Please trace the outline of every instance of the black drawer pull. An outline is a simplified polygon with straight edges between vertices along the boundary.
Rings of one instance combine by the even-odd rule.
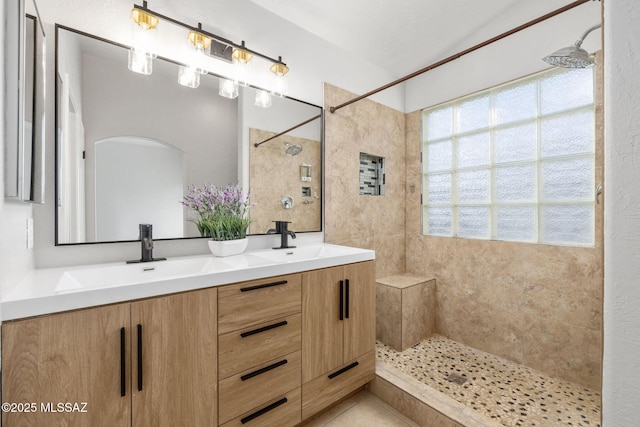
[[[357,361],[329,375],[328,376],[329,379],[332,379],[338,376],[355,367],[359,365],[359,364]]]
[[[265,326],[257,329],[241,333],[240,336],[243,338],[263,332],[283,326],[287,325],[289,323],[286,321],[283,321],[270,325]]]
[[[251,421],[256,418],[288,402],[287,398],[286,397],[277,401],[254,413],[249,415],[246,417],[241,419],[241,423],[244,424]]]
[[[242,292],[246,292],[265,288],[282,285],[289,283],[286,280],[270,283],[258,285],[242,288],[239,290]]]
[[[126,394],[126,362],[125,347],[126,343],[125,336],[125,329],[123,326],[120,331],[120,367],[121,371],[120,375],[121,387],[121,395],[123,398]]]
[[[262,368],[247,374],[241,376],[241,381],[245,381],[259,375],[274,369],[280,366],[287,364],[289,362],[285,359],[270,365]]]
[[[340,291],[339,300],[339,320],[344,320],[344,281],[340,279],[339,286],[339,293]]]
[[[137,378],[138,386],[138,391],[142,391],[143,387],[143,370],[142,337],[142,325],[138,323],[137,328],[137,338],[138,350],[137,354],[138,372]]]
[[[349,316],[349,312],[350,306],[349,308],[350,302],[349,304],[350,292],[350,286],[349,279],[346,279],[345,284],[345,316],[348,320]]]

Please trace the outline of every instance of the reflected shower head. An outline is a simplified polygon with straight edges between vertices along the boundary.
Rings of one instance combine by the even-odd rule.
[[[301,153],[302,152],[302,148],[301,146],[296,144],[292,144],[288,142],[285,142],[286,149],[285,152],[288,156],[295,156]]]
[[[550,55],[543,58],[544,61],[552,65],[567,68],[585,68],[594,64],[594,61],[588,52],[580,47],[587,35],[596,29],[601,27],[601,24],[598,24],[585,31],[578,41],[576,41],[574,45],[560,49]]]

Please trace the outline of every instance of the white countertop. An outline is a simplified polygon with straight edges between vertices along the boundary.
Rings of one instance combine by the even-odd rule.
[[[160,261],[134,264],[114,263],[85,266],[44,269],[38,269],[31,272],[8,294],[0,301],[2,320],[10,320],[138,299],[281,275],[294,273],[375,259],[375,251],[327,244],[275,251],[271,249],[254,251],[230,257],[218,258],[209,255],[171,258],[166,261]]]

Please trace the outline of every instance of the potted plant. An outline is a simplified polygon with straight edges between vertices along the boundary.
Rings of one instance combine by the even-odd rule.
[[[228,256],[243,253],[248,244],[247,231],[251,221],[248,217],[249,208],[248,195],[244,195],[239,185],[229,185],[223,188],[210,184],[205,184],[201,187],[190,186],[188,194],[181,203],[196,212],[197,217],[190,219],[197,227],[202,237],[210,237],[209,247],[214,256]]]

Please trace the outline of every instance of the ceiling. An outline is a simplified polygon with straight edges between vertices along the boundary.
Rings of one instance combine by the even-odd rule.
[[[550,0],[538,1],[516,0],[347,0],[251,0],[252,2],[345,50],[400,77],[499,34],[572,2],[571,0]]]

